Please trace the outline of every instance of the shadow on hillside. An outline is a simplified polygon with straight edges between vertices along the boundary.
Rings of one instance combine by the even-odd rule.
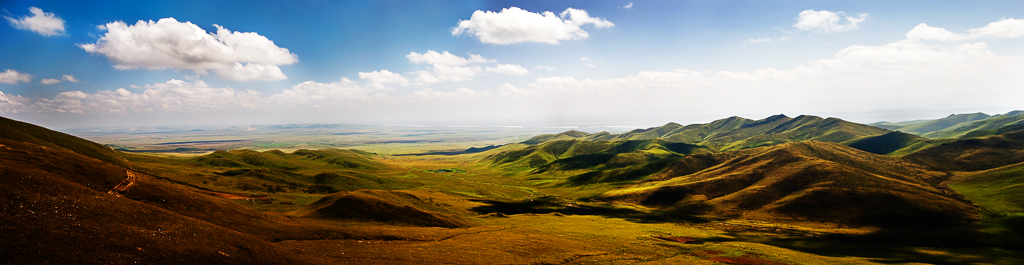
[[[672,211],[643,211],[635,209],[619,207],[603,203],[597,204],[593,203],[579,204],[571,202],[560,201],[555,197],[547,196],[540,198],[535,198],[531,200],[508,202],[489,200],[472,200],[478,202],[486,203],[487,205],[474,207],[469,210],[482,214],[500,213],[505,215],[524,214],[541,214],[558,213],[568,215],[579,215],[600,216],[608,218],[616,218],[639,223],[666,223],[670,222],[677,223],[681,222],[700,223],[711,221],[698,216],[707,211],[711,207],[692,207],[682,208]]]
[[[755,242],[822,256],[839,257],[861,257],[873,262],[888,264],[919,263],[936,264],[1024,264],[1024,238],[1019,237],[1024,231],[1024,217],[996,219],[984,224],[929,230],[884,230],[862,235],[826,235],[818,237],[806,237],[796,234],[768,234],[746,230],[729,232],[720,237],[710,238],[705,242]]]

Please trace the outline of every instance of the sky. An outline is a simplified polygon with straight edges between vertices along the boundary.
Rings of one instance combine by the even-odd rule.
[[[0,115],[56,129],[89,126],[223,125],[325,123],[490,126],[571,125],[648,127],[668,123],[703,123],[732,116],[760,119],[776,114],[836,117],[858,122],[897,121],[940,118],[955,113],[1001,113],[1024,108],[1024,4],[1017,1],[222,1],[6,1],[0,5]]]

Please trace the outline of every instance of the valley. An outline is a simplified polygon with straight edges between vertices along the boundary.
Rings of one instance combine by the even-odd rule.
[[[79,263],[326,264],[860,264],[1014,264],[1023,262],[1024,203],[1019,198],[1024,157],[1024,131],[1007,117],[1023,120],[1024,116],[1013,112],[981,119],[977,114],[964,122],[994,124],[991,117],[999,118],[1000,127],[929,121],[904,132],[832,118],[776,115],[759,120],[732,117],[703,124],[675,124],[615,133],[535,129],[410,132],[401,129],[299,133],[310,128],[291,129],[287,146],[265,146],[282,131],[252,135],[211,131],[148,134],[88,133],[92,141],[5,118],[0,121],[0,172],[6,183],[0,196],[0,232],[6,236],[0,254],[13,263],[72,261]],[[918,128],[942,131],[939,125],[960,129],[955,137],[935,138]],[[338,136],[326,144],[311,144],[324,135]]]

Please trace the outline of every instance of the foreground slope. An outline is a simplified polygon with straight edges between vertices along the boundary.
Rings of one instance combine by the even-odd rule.
[[[170,211],[164,208],[109,194],[110,190],[135,173],[123,168],[65,150],[0,138],[0,176],[4,182],[0,196],[0,233],[4,235],[4,240],[0,240],[0,256],[6,257],[4,262],[19,263],[175,263],[231,264],[282,264],[305,263],[302,259],[259,238]],[[138,193],[145,184],[128,186],[127,193]]]
[[[976,208],[947,189],[940,188],[938,184],[946,178],[945,174],[930,171],[897,158],[872,154],[839,144],[818,142],[800,142],[720,154],[696,155],[681,159],[653,181],[607,192],[600,197],[605,199],[641,204],[669,209],[703,209],[714,215],[767,220],[799,220],[888,227],[908,227],[941,226],[968,222],[974,220],[977,212]]]
[[[0,117],[0,138],[23,142],[31,143],[47,147],[64,149],[119,166],[127,166],[126,162],[121,153],[116,151],[109,147],[77,137],[23,122],[12,120],[4,117]]]

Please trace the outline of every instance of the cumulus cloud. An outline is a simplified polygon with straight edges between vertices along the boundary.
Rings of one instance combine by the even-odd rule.
[[[477,64],[483,64],[496,63],[497,60],[484,58],[483,56],[475,54],[468,54],[468,58],[455,55],[447,51],[439,52],[429,50],[423,54],[411,52],[406,56],[410,62],[419,64],[423,63],[431,65],[426,70],[414,71],[416,84],[425,84],[441,82],[458,82],[470,80],[475,76],[485,71],[493,73],[511,75],[517,75],[528,74],[529,71],[521,66],[513,64],[498,64],[492,67],[482,67]]]
[[[484,11],[478,10],[474,12],[469,20],[460,20],[457,26],[451,29],[452,36],[465,34],[475,37],[483,43],[487,43],[503,45],[527,42],[558,44],[562,41],[588,38],[589,34],[579,27],[590,24],[597,28],[605,28],[614,26],[613,23],[602,18],[592,17],[584,10],[568,8],[557,16],[552,12],[548,11],[537,13],[530,12],[517,7],[503,8],[500,12]]]
[[[37,7],[30,7],[29,10],[32,15],[23,17],[19,19],[4,16],[12,26],[18,29],[25,30],[30,30],[47,37],[59,35],[64,35],[65,29],[65,21],[53,13],[48,13]]]
[[[45,78],[40,81],[40,83],[46,85],[50,85],[62,82],[63,81],[68,81],[74,83],[79,83],[80,81],[72,75],[63,75],[61,79]]]
[[[627,9],[631,9],[633,8],[633,4],[631,1],[630,3],[626,4],[628,5],[622,6],[622,8]]]
[[[420,54],[415,52],[411,52],[406,56],[410,61],[412,63],[421,63],[447,65],[462,65],[480,63],[493,63],[497,60],[483,58],[481,55],[469,54],[469,59],[452,54],[448,51],[444,51],[440,53],[429,49],[426,53]]]
[[[32,75],[24,73],[11,69],[7,69],[3,72],[0,72],[0,83],[7,84],[16,84],[20,82],[31,82],[32,78]]]
[[[494,73],[510,75],[524,75],[530,73],[527,69],[519,65],[513,64],[498,64],[493,67],[486,67],[485,70],[486,71]]]
[[[366,72],[358,72],[360,79],[364,80],[373,87],[376,88],[381,89],[385,88],[385,84],[396,83],[402,85],[408,85],[408,81],[405,77],[400,74],[394,73],[387,70],[378,70],[380,71]]]
[[[267,98],[269,105],[276,108],[297,109],[307,108],[322,109],[332,108],[351,109],[373,105],[377,103],[390,101],[392,99],[384,93],[370,94],[369,90],[360,86],[355,82],[347,78],[342,78],[339,82],[323,83],[308,81],[296,85],[278,94],[273,95]]]
[[[1024,19],[1018,19],[1008,18],[993,22],[983,27],[971,29],[963,33],[954,33],[940,27],[933,27],[923,23],[919,24],[906,34],[907,39],[914,40],[928,40],[949,41],[972,40],[982,38],[1014,38],[1024,36]]]
[[[816,11],[809,9],[799,13],[798,18],[798,22],[793,26],[802,30],[823,33],[832,33],[853,30],[858,28],[858,24],[864,21],[869,14],[863,13],[859,14],[855,17],[848,16],[845,12],[841,11],[835,12],[831,12],[826,10]],[[844,18],[847,23],[841,23]]]
[[[31,104],[30,99],[16,95],[8,95],[0,91],[0,114],[12,114],[19,113],[22,107],[27,104]]]
[[[550,71],[554,71],[556,69],[554,68],[549,66],[539,65],[534,68],[538,70],[541,69],[542,69]]]
[[[259,81],[282,80],[287,78],[277,66],[298,63],[298,58],[287,49],[279,47],[271,40],[254,32],[242,32],[232,31],[215,24],[216,33],[209,33],[191,22],[180,22],[172,18],[165,18],[158,21],[139,21],[132,26],[120,21],[111,22],[99,28],[107,32],[94,43],[78,45],[85,51],[106,56],[117,69],[132,69],[136,68],[157,69],[186,69],[193,70],[200,75],[206,74],[206,70],[211,70],[223,79],[239,81]]]
[[[76,78],[72,75],[63,75],[62,78],[62,80],[67,81],[74,83],[79,83],[80,81],[80,80]]]

